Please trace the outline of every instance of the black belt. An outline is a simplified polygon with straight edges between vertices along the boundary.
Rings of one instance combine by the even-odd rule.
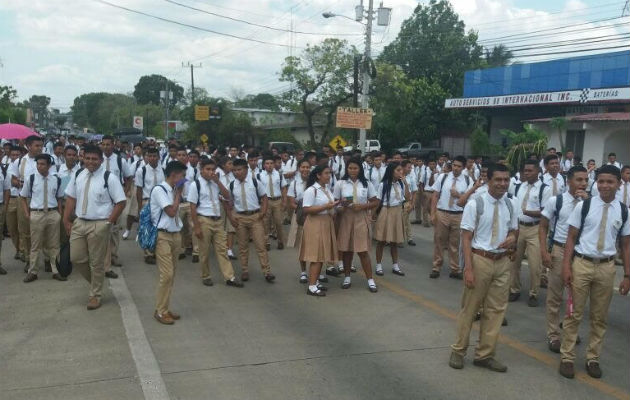
[[[261,210],[255,210],[253,211],[237,211],[237,214],[244,215],[253,215],[259,212]]]
[[[519,220],[519,225],[521,225],[529,227],[534,226],[539,224],[539,221],[527,222],[520,222]]]
[[[584,255],[577,252],[574,253],[575,257],[581,258],[585,260],[593,263],[596,264],[606,263],[614,260],[615,256],[611,256],[604,258],[595,258]]]
[[[561,243],[557,241],[556,242],[554,239],[553,244],[562,248],[565,248],[565,243]]]
[[[271,197],[267,198],[271,201],[274,201],[282,199],[281,198],[281,196],[276,196],[278,197]]]
[[[438,209],[438,211],[443,212],[449,214],[461,214],[464,212],[462,211],[454,211]]]
[[[12,195],[9,197],[14,198],[20,197],[16,195],[14,195],[16,196]]]
[[[180,233],[178,231],[172,232],[162,228],[159,228],[158,231],[161,232],[172,234],[176,233]]]
[[[106,221],[109,219],[92,219],[82,218],[78,217],[77,219],[88,222],[95,222],[102,221]]]
[[[200,215],[200,217],[207,218],[211,219],[212,220],[216,221],[221,219],[221,216],[208,216]]]
[[[37,212],[42,212],[46,211],[45,209],[41,208],[42,209],[37,209],[31,208],[30,211],[32,212],[36,211]],[[55,207],[51,207],[47,210],[50,211],[55,211],[58,209]]]

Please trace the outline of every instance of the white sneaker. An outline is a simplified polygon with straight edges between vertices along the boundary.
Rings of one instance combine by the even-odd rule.
[[[122,238],[123,240],[127,240],[130,234],[130,231],[129,230],[125,230],[123,234],[122,233]]]

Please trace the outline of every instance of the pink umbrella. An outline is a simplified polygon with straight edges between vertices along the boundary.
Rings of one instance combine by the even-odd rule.
[[[31,135],[35,135],[39,136],[38,134],[29,128],[23,125],[10,123],[0,124],[0,139],[24,139]]]

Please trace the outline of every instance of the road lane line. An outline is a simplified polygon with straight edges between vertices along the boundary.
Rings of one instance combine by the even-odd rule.
[[[124,279],[124,275],[121,272],[118,279],[109,279],[111,289],[119,304],[121,311],[121,316],[131,353],[133,357],[145,400],[170,400],[158,363],[146,336],[144,329],[141,322],[137,308]]]
[[[392,292],[400,296],[431,310],[437,314],[452,320],[457,320],[457,313],[436,303],[410,291],[399,285],[383,279],[378,279],[378,285],[386,288]],[[535,349],[512,337],[500,333],[498,341],[512,348],[557,370],[559,364],[559,360],[548,354]],[[593,378],[582,372],[576,372],[575,376],[577,380],[582,382],[605,394],[620,400],[630,400],[630,394],[622,389]]]

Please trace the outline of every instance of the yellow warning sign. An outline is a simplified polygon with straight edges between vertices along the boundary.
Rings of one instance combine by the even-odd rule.
[[[343,147],[347,146],[347,142],[344,139],[344,138],[339,135],[338,135],[332,139],[329,143],[330,147],[334,150],[336,151],[339,147],[343,148]]]
[[[195,120],[198,121],[205,121],[209,120],[210,108],[209,106],[200,106],[196,105],[195,108]]]
[[[209,139],[207,135],[206,134],[202,134],[200,137],[201,142],[206,143],[207,143],[208,139]]]

